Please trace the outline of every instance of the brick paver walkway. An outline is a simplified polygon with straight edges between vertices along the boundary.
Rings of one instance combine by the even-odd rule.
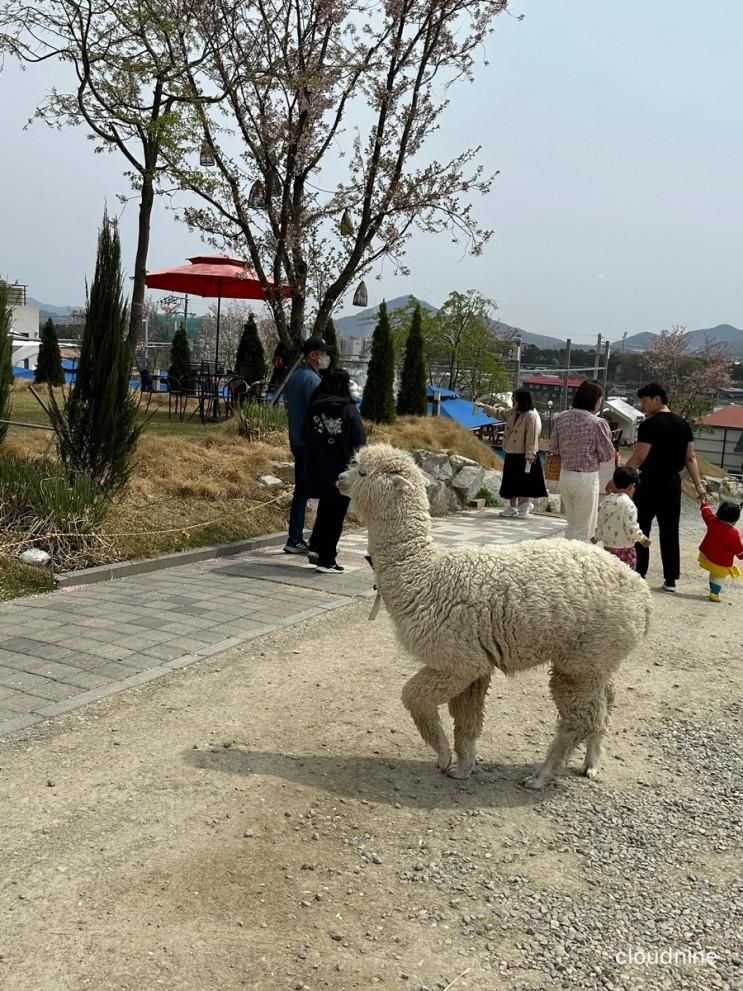
[[[61,590],[0,605],[0,737],[130,687],[134,687],[255,638],[373,594],[371,572],[362,556],[366,553],[366,530],[357,530],[343,536],[339,556],[347,571],[341,576],[320,575],[303,560],[282,554],[281,546],[265,548],[242,555],[177,566],[145,574]],[[434,539],[441,548],[474,544],[501,544],[556,535],[564,526],[562,519],[543,516],[524,521],[501,519],[495,510],[460,513],[434,521]]]

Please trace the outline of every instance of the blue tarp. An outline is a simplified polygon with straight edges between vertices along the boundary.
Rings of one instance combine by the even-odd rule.
[[[499,423],[500,421],[485,414],[483,410],[474,406],[471,400],[459,398],[447,398],[440,404],[440,415],[450,418],[465,428],[471,430],[475,430],[490,425]],[[428,408],[429,416],[432,411],[430,402]]]
[[[438,392],[442,399],[459,398],[457,393],[455,391],[441,387],[435,387],[429,384],[427,387],[427,395],[430,401],[433,397],[434,392]]]

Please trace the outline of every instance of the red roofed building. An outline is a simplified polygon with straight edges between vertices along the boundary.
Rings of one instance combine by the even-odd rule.
[[[563,381],[561,377],[557,376],[536,375],[523,380],[522,387],[530,391],[535,402],[543,403],[549,400],[559,402],[562,393]],[[569,403],[583,380],[579,378],[570,378],[568,382],[567,394]]]
[[[695,448],[705,459],[729,472],[740,473],[743,469],[743,406],[729,406],[717,410],[701,420],[695,438]]]

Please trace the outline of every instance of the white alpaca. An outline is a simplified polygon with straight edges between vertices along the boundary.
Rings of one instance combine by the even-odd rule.
[[[403,688],[402,698],[425,742],[437,752],[439,769],[460,779],[470,775],[476,760],[476,741],[482,730],[485,695],[495,668],[508,676],[544,663],[551,663],[550,689],[559,713],[557,731],[542,768],[523,783],[541,789],[580,743],[587,743],[583,773],[592,779],[598,771],[601,745],[613,699],[612,676],[626,656],[641,643],[647,632],[652,599],[644,581],[617,558],[588,543],[560,540],[525,541],[516,545],[441,553],[433,544],[425,485],[421,474],[409,454],[384,443],[363,448],[354,464],[339,477],[338,486],[367,522],[370,554],[378,588],[404,647],[425,665]],[[446,702],[454,721],[455,765],[437,708]]]

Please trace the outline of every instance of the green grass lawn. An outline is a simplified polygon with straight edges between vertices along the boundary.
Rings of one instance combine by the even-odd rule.
[[[175,435],[179,437],[196,439],[203,438],[216,424],[202,422],[195,411],[197,407],[193,398],[189,401],[185,416],[182,422],[173,409],[171,418],[168,414],[168,398],[166,393],[160,395],[154,394],[146,414],[147,398],[145,393],[140,409],[140,417],[149,419],[147,430],[156,435]],[[13,421],[41,426],[49,426],[48,417],[29,389],[14,389],[11,398],[11,412],[8,418]],[[11,425],[8,435],[17,439],[29,433],[28,429]],[[35,389],[43,400],[47,400],[47,391],[45,386],[40,386]],[[134,394],[139,399],[139,394]]]

